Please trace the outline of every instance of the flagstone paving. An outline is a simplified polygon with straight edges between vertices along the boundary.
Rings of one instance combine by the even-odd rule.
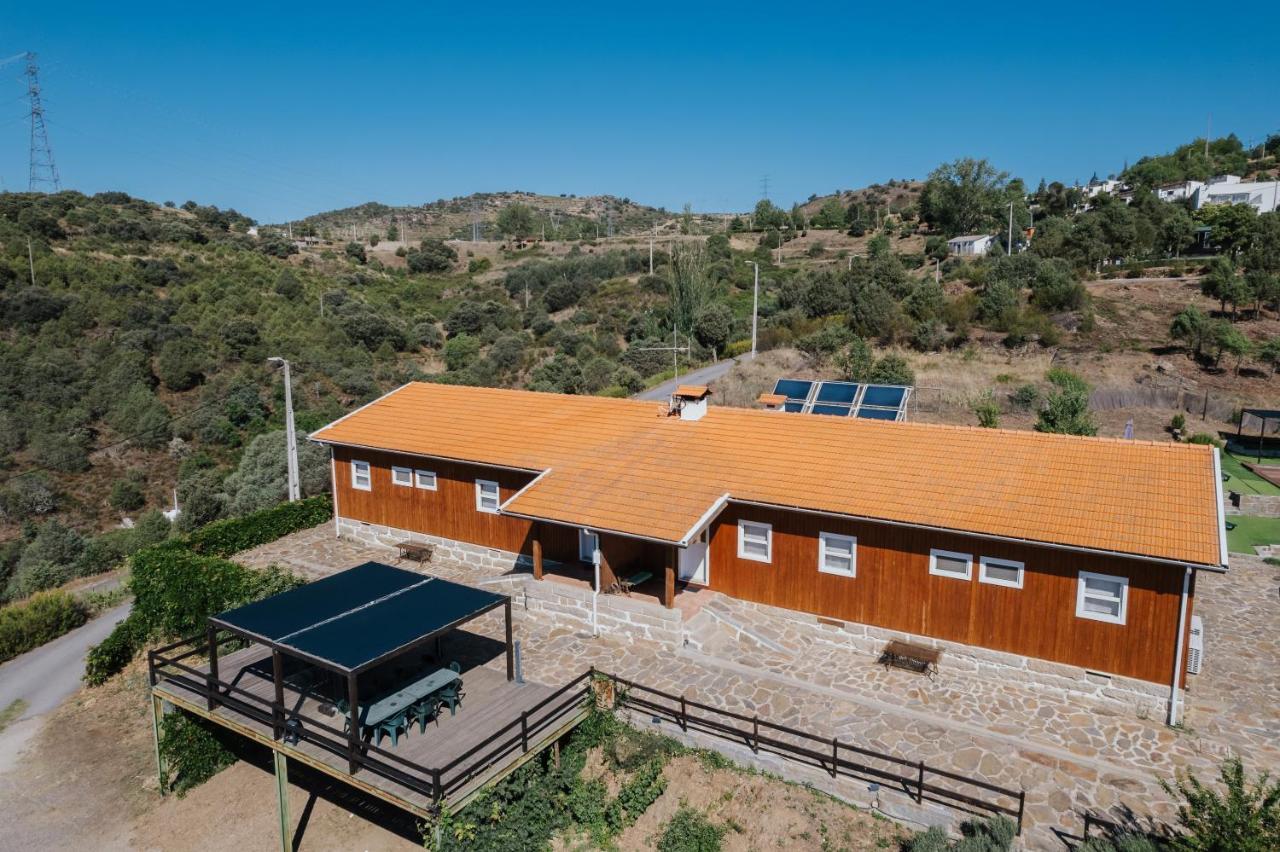
[[[865,657],[772,622],[759,626],[772,648],[743,636],[702,637],[701,647],[676,649],[636,640],[589,636],[585,626],[516,607],[516,638],[522,640],[525,676],[549,684],[563,683],[590,666],[709,704],[884,752],[1026,792],[1027,847],[1063,850],[1059,832],[1079,835],[1084,812],[1132,813],[1168,820],[1173,806],[1158,782],[1183,768],[1209,778],[1223,757],[1239,753],[1254,770],[1280,771],[1280,684],[1275,676],[1280,658],[1280,571],[1256,558],[1233,556],[1230,574],[1199,576],[1196,606],[1206,625],[1205,673],[1192,678],[1184,727],[1167,728],[1159,714],[1143,719],[1106,704],[1052,690],[945,672],[933,680],[876,666]],[[286,565],[314,578],[370,559],[393,562],[394,551],[334,539],[332,527],[321,526],[238,556],[246,565]],[[433,562],[422,569],[462,582],[495,581],[468,566]],[[476,630],[497,635],[498,619],[480,621]]]

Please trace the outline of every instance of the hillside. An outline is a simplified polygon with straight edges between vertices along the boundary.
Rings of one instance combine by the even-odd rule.
[[[296,233],[328,234],[335,237],[367,239],[370,235],[405,234],[412,240],[428,237],[447,239],[471,239],[474,222],[479,222],[481,239],[496,239],[500,236],[499,217],[504,209],[518,204],[528,208],[532,214],[531,236],[553,239],[592,239],[608,235],[611,223],[614,236],[648,234],[651,230],[674,231],[679,227],[678,215],[613,196],[541,195],[529,192],[513,191],[494,193],[478,193],[463,197],[439,200],[419,206],[395,207],[374,203],[316,214],[292,224]],[[698,216],[698,220],[709,230],[716,217]]]

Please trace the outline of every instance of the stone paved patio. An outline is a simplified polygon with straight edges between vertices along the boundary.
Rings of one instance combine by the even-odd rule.
[[[1171,730],[1158,718],[1143,719],[1077,696],[956,673],[932,681],[900,671],[890,671],[808,637],[772,634],[767,646],[741,635],[701,636],[700,647],[671,648],[632,639],[591,638],[581,623],[564,623],[517,606],[516,634],[523,642],[526,675],[547,683],[562,683],[591,665],[661,689],[819,734],[885,751],[1027,792],[1027,847],[1065,849],[1057,831],[1079,834],[1083,812],[1128,808],[1138,814],[1169,818],[1172,808],[1157,781],[1184,767],[1210,777],[1223,757],[1237,752],[1256,770],[1280,771],[1280,685],[1275,674],[1280,658],[1280,571],[1256,558],[1233,556],[1231,574],[1201,576],[1197,595],[1207,634],[1204,673],[1191,679],[1184,729]],[[276,562],[314,578],[371,559],[394,562],[395,551],[334,540],[332,526],[321,526],[238,556],[239,561],[259,567]],[[510,586],[518,594],[528,575],[484,577],[472,567],[432,562],[425,569],[454,580]]]

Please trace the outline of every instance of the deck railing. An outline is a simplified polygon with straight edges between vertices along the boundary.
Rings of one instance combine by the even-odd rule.
[[[615,675],[599,673],[617,686],[615,704],[630,707],[676,724],[684,733],[693,730],[742,744],[756,753],[764,751],[826,772],[833,778],[843,775],[899,789],[921,803],[928,801],[977,814],[1002,814],[1014,819],[1021,835],[1025,805],[1025,792],[1000,786],[898,756],[842,742],[836,737],[825,737],[700,702],[654,688]]]
[[[427,797],[438,803],[499,763],[526,755],[539,735],[565,723],[593,699],[595,680],[613,683],[616,706],[632,708],[676,724],[683,732],[695,731],[745,745],[755,752],[767,752],[800,764],[821,769],[831,775],[855,778],[901,790],[920,803],[927,801],[976,814],[1004,814],[1014,819],[1021,834],[1025,807],[1025,793],[893,755],[792,728],[763,719],[720,708],[593,669],[580,674],[449,763],[439,767],[425,767],[365,741],[352,753],[347,733],[184,663],[207,650],[204,635],[178,641],[147,652],[152,686],[163,679],[258,722],[280,737],[284,718],[302,721],[298,738]],[[240,640],[230,637],[218,640],[218,646]]]
[[[148,651],[149,674],[152,687],[165,679],[202,697],[213,706],[221,706],[267,726],[278,740],[283,734],[281,721],[296,718],[302,726],[289,729],[302,740],[437,802],[506,758],[528,752],[537,735],[565,721],[590,698],[589,671],[574,678],[489,737],[443,767],[427,767],[365,741],[353,752],[348,734],[316,718],[291,709],[182,662],[207,650],[206,636],[196,636]],[[239,641],[235,636],[216,640],[219,646]]]

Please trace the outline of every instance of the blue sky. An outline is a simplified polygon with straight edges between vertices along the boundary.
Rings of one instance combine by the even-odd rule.
[[[759,199],[764,174],[776,204],[892,178],[922,177],[941,161],[979,155],[1034,185],[1039,179],[1084,180],[1202,135],[1210,113],[1214,134],[1233,132],[1250,142],[1280,129],[1280,66],[1273,51],[1242,49],[1239,39],[1217,37],[1202,4],[855,4],[541,4],[287,5],[10,4],[0,35],[0,58],[29,49],[39,52],[51,140],[65,186],[90,192],[117,188],[151,200],[198,201],[236,208],[264,222],[373,200],[406,205],[478,191],[520,189],[550,193],[611,193],[676,210],[687,201],[700,210],[746,209]],[[0,176],[6,189],[26,189],[28,140],[22,66],[0,67]]]

